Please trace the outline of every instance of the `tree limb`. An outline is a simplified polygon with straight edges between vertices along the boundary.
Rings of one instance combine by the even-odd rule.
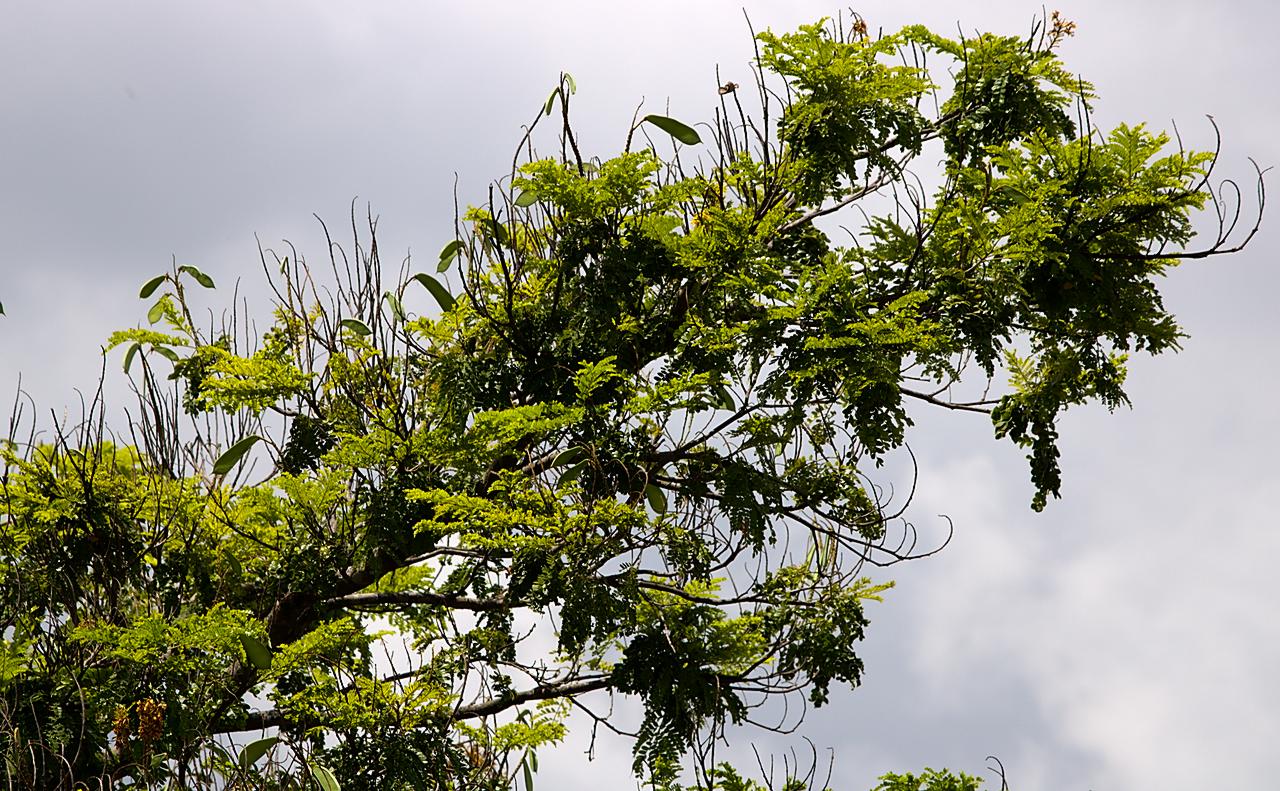
[[[402,604],[422,604],[444,606],[452,609],[477,611],[482,612],[508,609],[520,606],[519,602],[512,602],[502,596],[484,599],[474,597],[423,591],[404,591],[400,592],[379,592],[355,593],[328,599],[323,602],[324,606],[333,608],[356,609]]]

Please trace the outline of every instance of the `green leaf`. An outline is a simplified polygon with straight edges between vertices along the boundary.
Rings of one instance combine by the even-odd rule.
[[[412,277],[411,280],[416,280],[429,290],[444,311],[450,310],[455,305],[455,300],[443,284],[433,277],[424,273],[420,273]]]
[[[505,224],[495,219],[490,219],[488,223],[490,230],[498,244],[505,246],[509,244],[510,237]]]
[[[148,320],[150,324],[154,324],[163,318],[165,303],[163,298],[151,307],[147,315]]]
[[[139,298],[146,299],[150,297],[167,278],[167,275],[162,274],[152,278],[143,285],[139,293]]]
[[[539,197],[535,191],[531,190],[525,190],[514,201],[515,206],[523,208],[531,206],[535,204],[539,201]]]
[[[644,117],[641,121],[650,123],[667,133],[680,142],[690,146],[700,143],[700,137],[694,129],[674,119],[664,116],[650,114]]]
[[[177,353],[167,347],[159,346],[153,346],[151,350],[167,359],[176,365],[181,359]]]
[[[568,87],[570,95],[576,94],[576,83],[573,77],[570,73],[566,72],[563,75]]]
[[[555,98],[559,95],[561,91],[559,87],[558,87],[552,91],[545,104],[544,109],[544,115],[550,116],[554,108]]]
[[[133,358],[141,349],[141,344],[136,342],[130,346],[130,347],[126,353],[123,364],[123,369],[126,374],[129,373]]]
[[[236,442],[215,461],[213,468],[213,475],[226,475],[241,459],[262,437],[251,435]]]
[[[584,458],[585,454],[584,450],[580,447],[571,447],[559,453],[551,462],[549,469],[553,469],[559,467],[575,463]]]
[[[344,318],[339,323],[340,328],[349,330],[361,336],[368,336],[372,334],[371,330],[365,323],[353,318]]]
[[[188,265],[179,266],[179,272],[185,272],[189,274],[202,286],[209,289],[216,288],[213,279],[194,266]]]
[[[716,406],[721,409],[729,411],[735,411],[737,406],[730,391],[727,386],[721,384],[716,387],[716,393],[717,397]]]
[[[668,505],[665,492],[659,487],[654,484],[649,484],[645,489],[645,496],[649,505],[656,514],[664,514],[667,510]]]
[[[462,246],[462,242],[456,239],[444,246],[439,256],[439,262],[437,268],[437,272],[443,272],[447,270],[452,262],[460,253]]]
[[[280,740],[278,736],[272,736],[257,740],[246,745],[240,753],[238,762],[243,770],[247,771]]]
[[[269,647],[252,635],[242,634],[240,640],[250,662],[260,670],[269,670],[272,663],[272,654]]]
[[[391,311],[394,318],[398,321],[405,321],[405,314],[402,305],[397,295],[390,291],[384,292],[384,301],[386,301]]]
[[[0,302],[0,315],[4,315],[4,309],[3,304],[4,303]]]
[[[523,774],[524,784],[524,791],[532,791],[533,785],[532,768],[529,759],[529,753],[526,753],[521,762],[521,766]]]
[[[319,763],[308,761],[308,767],[314,779],[323,791],[341,791],[341,786],[331,770]]]
[[[561,486],[576,480],[586,468],[588,463],[585,459],[573,465],[560,476],[557,482],[557,486]]]

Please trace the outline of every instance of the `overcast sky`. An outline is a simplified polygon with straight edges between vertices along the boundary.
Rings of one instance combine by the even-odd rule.
[[[637,101],[691,123],[706,120],[715,102],[715,72],[745,83],[750,46],[740,2],[553,3],[42,2],[7,0],[0,29],[0,232],[0,386],[9,398],[18,378],[46,412],[74,403],[73,387],[93,387],[106,334],[143,317],[137,287],[177,258],[254,294],[260,283],[255,235],[268,247],[288,238],[315,257],[324,254],[315,213],[341,228],[353,199],[380,215],[381,249],[392,263],[410,250],[427,265],[451,232],[454,178],[462,200],[481,199],[486,179],[503,174],[518,134],[565,69],[578,79],[575,107],[584,149],[602,156],[618,150]],[[1265,788],[1280,771],[1280,582],[1273,570],[1280,548],[1271,500],[1277,493],[1277,289],[1275,216],[1245,254],[1180,267],[1167,280],[1167,301],[1191,335],[1181,354],[1133,364],[1133,411],[1078,410],[1064,420],[1065,499],[1034,515],[1022,457],[978,416],[924,416],[911,439],[922,472],[913,518],[931,530],[946,513],[958,528],[952,546],[935,558],[891,570],[900,586],[871,611],[865,686],[814,713],[797,736],[756,739],[763,753],[812,743],[835,756],[833,787],[865,790],[882,771],[931,765],[983,772],[985,755],[999,755],[1016,790]],[[1189,145],[1212,142],[1205,114],[1214,115],[1225,137],[1221,173],[1249,181],[1248,155],[1264,166],[1280,164],[1280,58],[1275,41],[1280,15],[1269,2],[1087,1],[1059,6],[1080,28],[1062,50],[1069,66],[1093,80],[1102,96],[1096,120],[1177,124]],[[872,2],[857,8],[874,28],[922,22],[943,31],[1026,33],[1041,2]],[[614,780],[630,788],[628,744],[601,736],[594,763],[583,764],[581,737],[543,758],[542,787],[586,790]],[[754,24],[780,31],[841,9],[837,3],[746,1]],[[107,367],[119,393],[118,358]]]

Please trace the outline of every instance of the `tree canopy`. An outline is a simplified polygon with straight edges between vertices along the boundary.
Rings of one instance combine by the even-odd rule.
[[[569,119],[575,81],[564,74],[520,141],[509,173],[456,219],[456,234],[428,269],[383,270],[373,220],[313,263],[296,250],[261,251],[274,308],[259,324],[234,303],[202,320],[214,281],[196,266],[180,265],[142,285],[147,322],[110,338],[138,399],[120,425],[97,398],[74,425],[11,421],[0,491],[0,742],[9,782],[32,787],[263,788],[533,788],[539,750],[556,745],[575,710],[604,728],[630,728],[609,715],[611,695],[639,701],[633,769],[655,787],[761,788],[740,769],[697,762],[691,776],[678,773],[684,757],[703,757],[729,726],[783,727],[778,699],[822,707],[837,685],[857,686],[869,608],[892,584],[878,569],[938,549],[921,542],[877,468],[904,445],[917,410],[949,410],[956,420],[983,420],[1026,452],[1033,509],[1060,495],[1058,420],[1064,409],[1089,402],[1123,405],[1126,355],[1176,350],[1182,331],[1162,303],[1157,280],[1178,261],[1237,251],[1254,233],[1210,181],[1218,152],[1194,152],[1142,124],[1094,129],[1092,86],[1062,65],[1055,48],[1075,27],[1055,13],[1027,37],[986,34],[951,40],[919,27],[873,35],[860,18],[757,36],[753,83],[724,83],[707,123],[637,113],[619,154],[585,153]],[[881,789],[974,789],[975,778],[933,771],[884,777]],[[1195,248],[1194,214],[1214,206],[1218,233]],[[822,784],[804,774],[771,781],[793,791]]]

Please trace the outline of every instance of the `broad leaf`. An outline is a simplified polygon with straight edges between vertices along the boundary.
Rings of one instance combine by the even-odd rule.
[[[515,206],[524,208],[536,204],[540,199],[536,192],[532,190],[524,190],[513,202]]]
[[[459,254],[463,244],[458,240],[454,240],[445,245],[441,251],[439,257],[439,262],[437,266],[437,272],[443,272],[447,270],[453,261]]]
[[[269,647],[252,635],[242,634],[240,638],[241,643],[251,664],[260,670],[269,670],[272,664],[272,654]]]
[[[372,332],[368,325],[354,318],[344,318],[339,323],[340,328],[349,330],[361,336],[369,336]]]
[[[490,219],[488,223],[491,232],[495,240],[501,245],[505,246],[509,244],[510,237],[506,225],[496,219]]]
[[[246,745],[239,755],[238,762],[243,770],[247,771],[279,741],[279,737],[273,736],[257,740]]]
[[[213,475],[226,475],[262,437],[251,435],[236,442],[215,461],[213,468]]]
[[[524,782],[524,791],[532,791],[533,787],[533,783],[532,768],[529,759],[529,753],[526,753],[521,762],[521,766]]]
[[[185,272],[191,275],[199,284],[205,288],[212,289],[216,287],[212,278],[194,266],[188,265],[179,266],[179,272]]]
[[[143,285],[139,293],[139,298],[147,300],[168,277],[162,274],[152,278]]]
[[[394,318],[398,321],[405,321],[405,315],[402,304],[396,294],[390,291],[384,292],[384,301],[386,301],[391,311]]]
[[[665,492],[655,484],[649,484],[645,489],[645,497],[650,507],[655,513],[660,514],[666,513],[668,505]]]
[[[412,280],[416,280],[429,290],[444,311],[448,311],[456,304],[454,299],[445,286],[432,276],[424,273],[420,273],[413,276]]]
[[[721,409],[728,411],[734,411],[737,407],[736,403],[730,391],[727,386],[721,384],[715,390],[717,397],[716,406]]]
[[[129,373],[132,361],[134,357],[141,349],[141,344],[136,342],[130,346],[130,347],[126,353],[123,364],[123,369],[126,374]]]
[[[557,482],[557,486],[561,486],[576,480],[586,468],[588,463],[585,459],[573,465],[560,476]]]
[[[308,761],[308,767],[314,779],[323,791],[341,791],[341,786],[331,770],[319,763]]]
[[[694,145],[701,142],[698,133],[692,128],[681,122],[669,117],[651,114],[644,117],[641,122],[648,122],[666,132],[678,141],[687,145]]]
[[[551,469],[575,463],[584,458],[585,452],[581,447],[572,447],[560,452],[551,462],[550,467]]]

